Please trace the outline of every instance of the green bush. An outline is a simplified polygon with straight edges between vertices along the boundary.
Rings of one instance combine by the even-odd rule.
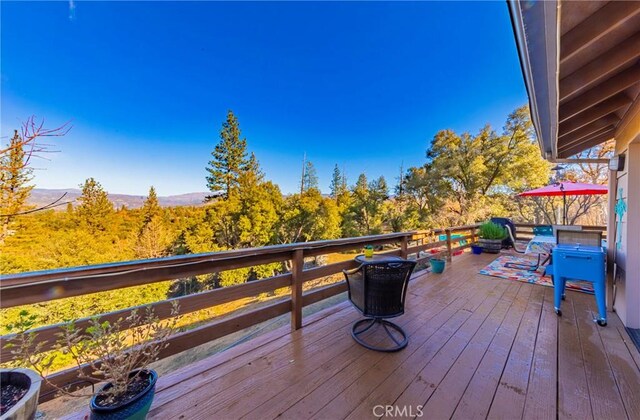
[[[507,237],[507,232],[505,228],[495,223],[487,222],[480,225],[479,230],[479,234],[480,238],[484,239],[488,239],[501,240]]]

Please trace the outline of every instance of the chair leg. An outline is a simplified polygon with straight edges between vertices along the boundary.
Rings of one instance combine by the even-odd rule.
[[[386,320],[378,318],[365,318],[354,323],[352,327],[352,336],[357,343],[368,349],[376,351],[387,352],[393,352],[398,351],[406,347],[408,343],[408,338],[404,330],[398,325]],[[371,345],[363,340],[360,335],[374,326],[374,325],[383,327],[387,336],[393,341],[395,345],[390,347],[383,347]],[[393,334],[391,330],[394,330],[401,335],[401,339],[396,338]],[[362,326],[366,326],[361,329],[358,328]]]

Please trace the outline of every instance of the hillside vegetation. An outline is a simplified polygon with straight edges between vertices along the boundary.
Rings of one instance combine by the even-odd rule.
[[[547,184],[551,178],[550,165],[541,158],[526,106],[510,114],[501,133],[487,125],[475,134],[442,130],[435,135],[426,150],[424,166],[407,168],[391,188],[384,177],[370,178],[361,173],[352,183],[336,165],[332,175],[330,195],[324,196],[319,189],[317,174],[311,161],[306,162],[298,193],[284,196],[277,185],[267,179],[256,156],[248,150],[247,140],[242,137],[237,117],[229,110],[205,173],[209,194],[204,205],[162,207],[153,186],[140,208],[116,207],[98,181],[90,177],[83,183],[77,206],[68,205],[63,211],[43,210],[27,214],[31,171],[21,147],[9,147],[1,156],[0,209],[2,228],[0,235],[0,273],[5,274],[104,263],[288,243],[376,234],[385,232],[473,223],[494,216],[508,216],[534,222],[545,222],[558,206],[553,200],[542,202],[515,200],[513,194]],[[36,325],[45,325],[272,276],[288,270],[283,264],[276,263],[182,279],[174,279],[135,288],[132,292],[111,291],[28,306],[26,310],[37,315]],[[569,169],[567,176],[591,182],[598,182],[602,176],[599,167]],[[3,334],[7,332],[6,326],[16,321],[21,308],[1,309]],[[576,202],[570,210],[581,217],[587,218],[599,204]],[[222,310],[203,312],[189,317],[188,322],[197,322],[238,308],[230,306]],[[19,144],[18,132],[11,142]]]

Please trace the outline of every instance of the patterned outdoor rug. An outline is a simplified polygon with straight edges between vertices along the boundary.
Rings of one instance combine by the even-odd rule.
[[[553,284],[550,277],[544,275],[544,271],[545,267],[539,267],[537,271],[529,271],[525,269],[509,268],[504,266],[507,262],[526,265],[535,264],[536,260],[510,255],[502,255],[478,272],[484,275],[518,281],[543,285],[553,287]],[[593,287],[591,282],[575,281],[568,280],[566,286],[567,289],[593,294]]]

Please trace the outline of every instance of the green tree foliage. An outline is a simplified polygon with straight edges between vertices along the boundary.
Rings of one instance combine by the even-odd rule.
[[[158,258],[167,255],[172,241],[172,237],[166,226],[162,211],[158,201],[157,195],[153,186],[151,186],[147,197],[141,210],[142,222],[136,240],[134,250],[137,258]]]
[[[476,136],[469,133],[458,134],[451,130],[442,130],[435,135],[427,152],[427,162],[423,169],[410,169],[407,185],[409,191],[413,184],[423,191],[411,191],[412,196],[424,198],[433,193],[443,201],[440,213],[434,220],[437,224],[446,224],[467,223],[483,219],[491,215],[503,215],[515,210],[509,197],[516,192],[543,185],[549,180],[549,164],[542,159],[534,135],[527,106],[517,109],[508,116],[502,134],[498,134],[487,124]],[[428,206],[429,200],[423,200],[423,205]]]
[[[241,173],[245,170],[248,163],[246,156],[246,139],[241,137],[241,132],[238,120],[230,109],[220,132],[220,140],[212,152],[212,160],[210,160],[206,171],[210,174],[206,177],[207,183],[207,187],[212,193],[211,198],[222,196],[228,199],[239,186]]]
[[[142,208],[143,220],[143,224],[149,223],[153,218],[161,214],[161,209],[155,188],[151,186],[147,197],[144,203]]]
[[[103,188],[100,183],[93,178],[88,178],[85,183],[80,185],[82,193],[79,199],[81,204],[78,206],[75,213],[80,224],[88,229],[91,233],[102,232],[107,230],[114,212],[113,205],[110,201],[107,193]]]
[[[237,211],[232,218],[236,223],[239,230],[238,241],[234,247],[254,247],[261,246],[271,243],[275,240],[275,227],[279,219],[278,214],[282,204],[282,195],[278,187],[270,181],[265,181],[264,176],[254,155],[252,153],[250,163],[240,177]]]
[[[346,211],[343,223],[343,233],[348,236],[356,236],[376,234],[382,232],[384,219],[383,204],[388,197],[388,188],[385,178],[381,177],[369,183],[365,174],[360,174],[356,183],[351,190],[351,198],[349,207]]]
[[[307,192],[313,189],[319,190],[319,187],[317,173],[315,167],[311,161],[306,160],[304,164],[303,173],[301,181],[301,193]]]
[[[14,135],[10,140],[6,152],[0,155],[0,243],[4,240],[11,223],[14,219],[16,215],[25,209],[27,200],[33,187],[32,185],[28,185],[32,178],[32,169],[26,165],[26,157],[23,142],[16,129]]]
[[[396,196],[384,202],[382,210],[384,219],[391,231],[397,232],[415,229],[420,223],[420,214],[417,207],[412,206],[412,197],[408,194],[406,186],[407,182],[404,176],[404,171],[402,167],[400,169],[400,175],[397,179],[397,184],[394,188]]]
[[[322,196],[319,190],[312,189],[302,194],[296,194],[289,196],[285,199],[279,229],[279,242],[286,243],[305,242],[315,240],[338,238],[340,234],[340,216],[338,207],[334,200]]]
[[[330,184],[330,196],[337,202],[340,196],[346,192],[347,192],[346,186],[343,180],[343,175],[340,170],[337,164],[334,167]]]

